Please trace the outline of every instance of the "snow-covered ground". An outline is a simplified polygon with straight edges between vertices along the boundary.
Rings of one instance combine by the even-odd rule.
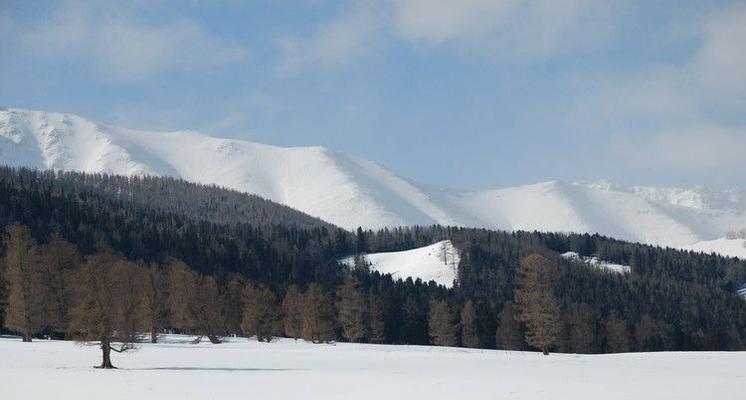
[[[733,239],[721,238],[718,239],[696,243],[690,246],[685,247],[685,249],[700,252],[710,253],[714,252],[715,253],[737,257],[743,260],[746,260],[746,240],[742,239]]]
[[[292,207],[347,229],[439,224],[509,230],[526,230],[600,233],[620,239],[681,248],[695,245],[700,250],[743,254],[742,249],[709,242],[726,236],[727,232],[746,228],[746,189],[712,190],[705,188],[626,187],[606,182],[582,183],[549,182],[492,190],[474,191],[454,190],[420,184],[399,176],[373,162],[318,147],[283,148],[244,141],[215,138],[192,131],[162,132],[139,131],[102,125],[74,115],[16,109],[0,109],[0,165],[113,173],[126,175],[139,174],[168,175],[194,182],[215,184],[261,196]]]
[[[627,273],[631,272],[631,267],[627,265],[623,265],[601,260],[596,257],[581,256],[576,252],[571,252],[561,254],[562,257],[571,260],[579,262],[585,263],[593,267],[607,270],[618,273]]]
[[[64,341],[38,341],[28,344],[14,338],[0,338],[0,397],[4,400],[49,399],[218,399],[489,399],[635,399],[743,399],[746,391],[746,352],[659,353],[579,356],[556,354],[546,357],[536,353],[432,347],[346,344],[316,345],[285,339],[268,344],[240,338],[218,345],[188,343],[186,337],[170,336],[164,344],[143,344],[139,351],[112,357],[119,370],[97,370],[90,367],[99,361],[99,351],[92,347],[83,347]]]
[[[420,278],[426,282],[432,280],[441,285],[452,287],[454,281],[457,277],[457,271],[460,258],[459,251],[455,248],[450,240],[444,240],[431,245],[406,251],[374,253],[366,254],[365,259],[370,266],[371,270],[379,271],[383,274],[391,274],[394,279],[412,277],[413,279]],[[348,265],[353,265],[355,257],[348,257],[339,261]]]

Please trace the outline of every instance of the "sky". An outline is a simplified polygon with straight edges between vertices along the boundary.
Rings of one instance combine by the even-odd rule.
[[[549,180],[578,181],[608,180],[625,184],[687,186],[746,187],[746,1],[505,0],[209,1],[0,1],[0,106],[73,113],[100,122],[124,127],[157,130],[189,129],[211,135],[283,146],[319,145],[375,161],[396,173],[420,182],[467,189],[497,188]]]

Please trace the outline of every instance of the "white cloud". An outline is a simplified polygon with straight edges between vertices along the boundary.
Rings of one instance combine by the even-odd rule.
[[[210,34],[194,21],[184,19],[157,24],[141,22],[133,13],[111,13],[104,7],[80,3],[65,3],[56,9],[53,14],[37,25],[23,29],[19,33],[22,49],[28,49],[42,57],[80,60],[90,65],[103,78],[121,81],[134,81],[146,79],[168,70],[190,70],[213,67],[242,60],[247,56],[247,52],[242,48],[224,43],[221,39]]]
[[[280,69],[285,72],[293,72],[304,64],[309,63],[319,63],[332,66],[344,65],[353,60],[363,57],[378,46],[383,31],[382,27],[384,23],[383,10],[376,4],[369,2],[359,2],[357,6],[340,14],[333,18],[320,24],[310,37],[302,38],[295,36],[285,36],[276,40],[282,55]]]

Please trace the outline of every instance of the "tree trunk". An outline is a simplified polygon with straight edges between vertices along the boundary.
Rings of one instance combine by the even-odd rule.
[[[208,338],[212,344],[220,344],[221,342],[219,338],[216,335],[212,334],[208,334]]]
[[[544,348],[543,350],[542,348],[543,355],[548,356],[549,354],[549,353],[548,349]]]
[[[111,352],[110,342],[108,338],[101,340],[102,360],[102,364],[96,368],[107,369],[112,369],[117,368],[112,365],[110,356]]]
[[[151,343],[157,343],[158,339],[158,334],[156,330],[154,329],[152,329],[151,332]]]
[[[32,339],[30,335],[28,335],[24,334],[22,337],[22,341],[25,342],[32,342]]]

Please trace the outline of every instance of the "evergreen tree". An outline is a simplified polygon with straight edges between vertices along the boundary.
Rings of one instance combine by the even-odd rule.
[[[639,351],[660,351],[669,350],[671,346],[671,333],[672,329],[670,325],[664,322],[654,319],[648,314],[644,314],[642,317],[635,330],[635,338]]]
[[[432,344],[440,346],[455,346],[457,342],[457,336],[458,326],[453,321],[453,315],[449,306],[445,300],[431,300],[428,323],[428,331]]]
[[[526,325],[526,340],[528,344],[541,350],[547,356],[550,349],[556,342],[560,333],[560,312],[554,294],[554,285],[558,278],[558,270],[542,255],[532,254],[523,260],[518,270],[518,279],[515,296],[519,320]]]
[[[472,348],[476,348],[480,346],[480,340],[477,331],[476,318],[476,312],[472,301],[468,300],[463,307],[460,314],[461,324],[460,322],[461,330],[461,342],[464,347]]]

